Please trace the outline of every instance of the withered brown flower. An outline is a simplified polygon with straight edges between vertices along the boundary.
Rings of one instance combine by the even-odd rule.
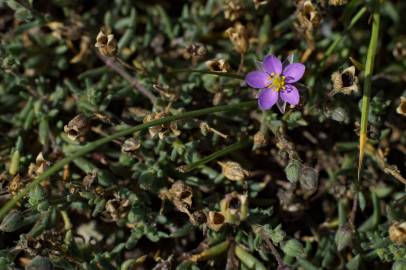
[[[71,120],[70,120],[68,124],[64,126],[64,132],[67,133],[68,137],[73,140],[76,140],[78,137],[83,135],[89,130],[90,126],[90,122],[84,115],[80,114],[76,116]]]
[[[217,58],[210,60],[206,61],[206,64],[207,66],[210,71],[219,72],[226,72],[230,71],[230,66],[228,62],[227,63],[225,59],[222,59]]]
[[[219,212],[214,211],[210,211],[208,214],[207,225],[209,228],[215,231],[219,231],[223,226],[225,222],[225,218],[223,214]]]
[[[400,101],[399,105],[396,110],[398,114],[405,116],[406,116],[406,97],[402,97],[404,96],[400,97]]]
[[[389,237],[392,242],[399,244],[405,244],[406,242],[406,222],[401,222],[403,223],[396,223],[392,224],[389,228]]]
[[[237,19],[242,15],[244,10],[244,6],[241,0],[225,0],[224,7],[224,14],[225,18],[231,21],[235,21]]]
[[[347,68],[340,72],[334,72],[331,76],[331,80],[333,84],[333,90],[331,94],[329,95],[333,95],[336,93],[341,93],[347,95],[351,94],[353,92],[358,92],[359,88],[358,87],[358,78],[356,75],[356,71],[355,66],[352,66]]]
[[[234,48],[238,53],[243,54],[247,51],[248,47],[248,37],[247,32],[245,26],[238,22],[232,27],[228,28],[224,33],[228,36],[234,47]]]
[[[247,170],[243,169],[239,163],[232,161],[226,161],[224,162],[218,162],[222,169],[222,172],[225,177],[230,180],[237,181],[242,181],[246,178],[245,177],[249,176],[249,172]]]
[[[105,35],[104,30],[100,30],[96,38],[96,40],[95,47],[98,48],[99,52],[104,56],[110,57],[115,55],[117,50],[117,42],[115,39],[113,34],[109,34]]]

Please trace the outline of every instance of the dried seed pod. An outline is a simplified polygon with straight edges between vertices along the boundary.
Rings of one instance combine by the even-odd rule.
[[[239,163],[231,161],[227,161],[225,162],[218,162],[222,169],[222,172],[225,177],[230,180],[237,181],[242,181],[246,178],[245,177],[249,176],[249,172],[248,171],[243,169]]]
[[[207,218],[205,213],[201,210],[196,210],[198,211],[193,212],[191,218],[192,223],[195,225],[197,225],[202,224],[207,222]]]
[[[207,66],[210,71],[219,72],[226,72],[230,71],[230,66],[228,62],[227,63],[225,59],[222,59],[217,58],[210,60],[206,61],[206,64]]]
[[[268,143],[269,138],[267,134],[261,131],[259,131],[254,135],[253,142],[253,150],[255,150],[266,146]]]
[[[406,116],[406,97],[400,97],[400,103],[396,110],[397,113],[401,115]]]
[[[159,139],[163,139],[166,134],[170,131],[171,131],[173,135],[178,136],[180,135],[180,131],[177,128],[177,126],[176,121],[175,121],[165,124],[157,125],[149,128],[149,132],[152,138],[156,136],[158,134]],[[168,116],[169,114],[165,112],[161,112],[157,113],[153,113],[147,114],[144,118],[143,122],[145,123],[156,120]]]
[[[347,4],[348,0],[329,0],[329,5],[336,6],[341,6]]]
[[[231,21],[235,21],[237,19],[243,14],[244,10],[244,6],[241,0],[225,0],[224,7],[224,14],[225,18]]]
[[[392,224],[389,228],[389,237],[392,242],[399,244],[406,244],[406,222],[401,222],[403,223],[396,223]]]
[[[194,43],[185,48],[183,55],[184,58],[188,59],[192,58],[197,59],[201,58],[206,55],[207,51],[203,44],[198,43]]]
[[[232,27],[228,28],[225,32],[227,36],[228,36],[234,47],[234,48],[238,53],[243,54],[247,51],[248,47],[248,38],[245,26],[238,22]]]
[[[174,198],[180,201],[185,204],[190,208],[192,205],[193,192],[192,188],[181,181],[176,181],[171,187],[169,191]]]
[[[21,180],[21,178],[19,174],[18,174],[14,176],[10,182],[7,188],[9,193],[13,195],[17,194],[24,185],[23,184]]]
[[[82,183],[85,188],[86,189],[88,190],[92,185],[95,181],[97,176],[97,172],[95,171],[91,171],[93,172],[89,173],[83,178]]]
[[[225,218],[223,214],[219,212],[211,211],[208,214],[207,225],[209,228],[215,231],[219,231],[221,229],[225,222]]]
[[[297,16],[297,17],[299,24],[303,29],[312,30],[320,24],[321,17],[317,8],[312,3],[310,0],[305,0],[307,1],[300,1],[302,2],[298,5]]]
[[[341,72],[334,72],[331,76],[331,80],[333,84],[333,90],[331,94],[329,95],[333,95],[336,93],[342,93],[346,95],[348,95],[352,93],[353,92],[358,92],[359,88],[358,87],[358,78],[355,73],[355,66],[351,66],[351,67],[345,69]]]
[[[98,48],[99,52],[104,56],[110,57],[115,55],[117,50],[117,42],[114,37],[114,35],[110,34],[106,35],[103,30],[100,30],[96,38],[96,40],[95,47]]]
[[[90,122],[84,115],[80,114],[76,116],[71,120],[70,120],[68,124],[64,126],[64,132],[67,133],[68,137],[73,140],[75,140],[80,136],[84,135],[89,129],[90,127]]]
[[[33,178],[41,174],[50,166],[50,162],[44,159],[42,152],[41,152],[37,155],[36,160],[36,162],[29,165],[28,171],[28,175]]]
[[[106,212],[104,213],[106,214],[110,217],[111,221],[115,222],[122,218],[126,216],[131,205],[130,201],[129,200],[125,198],[121,198],[117,196],[116,197],[116,198],[108,200],[106,203],[105,208]]]
[[[128,138],[130,139],[126,139],[122,145],[121,148],[122,153],[129,154],[133,155],[133,153],[134,155],[141,146],[140,142],[134,138]]]
[[[221,200],[220,205],[221,212],[225,218],[226,223],[234,224],[238,225],[241,221],[245,220],[248,215],[248,196],[239,194],[236,192],[231,192],[233,193],[226,194],[225,198]]]

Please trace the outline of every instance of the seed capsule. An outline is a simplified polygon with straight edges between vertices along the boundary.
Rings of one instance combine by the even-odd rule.
[[[110,57],[115,55],[116,54],[117,46],[117,42],[114,37],[114,35],[110,34],[106,35],[103,30],[100,30],[96,38],[96,40],[95,47],[98,48],[99,52],[104,56]]]
[[[231,161],[227,161],[225,162],[218,162],[222,169],[222,172],[225,177],[230,180],[237,181],[242,181],[246,178],[245,177],[249,176],[249,172],[241,167],[241,165],[236,162]]]
[[[89,130],[90,124],[89,120],[84,116],[84,115],[80,114],[76,116],[71,120],[70,120],[68,124],[64,126],[64,132],[67,133],[68,137],[73,140],[76,140],[79,136],[83,135]]]

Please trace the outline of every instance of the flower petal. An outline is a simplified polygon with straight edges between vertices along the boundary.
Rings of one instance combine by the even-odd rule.
[[[253,87],[254,88],[263,88],[267,87],[270,83],[269,75],[265,72],[261,71],[252,71],[246,75],[245,80],[249,86]]]
[[[263,110],[267,110],[269,109],[277,102],[278,98],[278,92],[273,90],[270,88],[266,88],[261,91],[259,95],[258,100],[259,107]]]
[[[280,60],[275,56],[271,55],[264,57],[263,65],[264,71],[265,71],[269,74],[274,73],[276,74],[280,74],[282,71],[282,64]]]
[[[300,97],[298,89],[294,86],[289,84],[286,85],[286,90],[281,91],[280,94],[280,98],[291,105],[296,105],[299,103]]]
[[[296,82],[301,79],[305,71],[305,67],[303,64],[299,63],[292,63],[285,67],[285,68],[282,74],[286,77],[285,82],[288,83],[292,83]]]

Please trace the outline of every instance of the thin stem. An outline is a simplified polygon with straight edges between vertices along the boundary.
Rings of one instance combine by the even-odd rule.
[[[246,140],[248,141],[245,141],[233,144],[211,154],[189,165],[183,166],[180,170],[185,173],[197,168],[207,163],[220,157],[240,149],[246,147],[250,144],[250,141]]]
[[[0,220],[16,205],[18,201],[24,197],[33,187],[51,176],[60,170],[66,165],[75,159],[84,155],[107,143],[124,136],[146,129],[150,127],[164,124],[172,121],[192,118],[208,114],[252,107],[256,106],[256,101],[247,101],[247,102],[213,107],[182,113],[178,115],[173,115],[139,125],[123,129],[103,138],[89,143],[72,153],[67,157],[57,162],[47,170],[32,181],[22,190],[6,203],[0,210]]]
[[[187,69],[175,69],[177,70],[170,71],[169,74],[174,73],[197,73],[208,74],[226,77],[237,79],[244,80],[244,76],[232,73],[222,72],[218,72],[205,70]]]
[[[122,77],[130,83],[132,87],[146,97],[154,104],[156,103],[157,98],[144,87],[138,80],[133,77],[128,73],[125,70],[119,62],[113,57],[106,57],[98,53],[97,54],[99,57],[106,65],[108,67],[116,72]]]

